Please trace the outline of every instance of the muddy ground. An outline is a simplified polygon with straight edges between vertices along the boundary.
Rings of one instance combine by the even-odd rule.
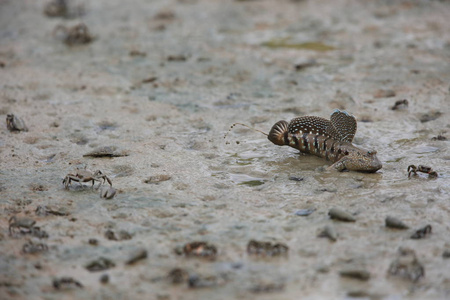
[[[47,1],[23,0],[0,0],[0,168],[0,295],[2,299],[333,299],[450,299],[450,163],[449,142],[438,135],[449,138],[450,26],[449,1],[203,1],[199,0],[157,1],[118,0],[70,1],[68,17],[47,17],[43,12]],[[295,149],[273,145],[260,133],[238,126],[224,140],[224,136],[233,122],[242,122],[267,132],[276,121],[303,115],[328,116],[335,108],[346,109],[359,119],[355,145],[376,150],[384,168],[374,174],[327,171],[324,159],[299,154]],[[74,183],[64,190],[63,178],[78,167],[101,171],[110,178],[118,193],[111,200],[100,198],[98,191]],[[55,29],[59,24],[68,28],[82,22],[86,24],[94,41],[80,46],[64,43],[67,32]],[[286,244],[288,255],[258,256],[246,253],[249,240]],[[182,250],[184,244],[202,240],[217,247],[217,254],[211,258],[188,257]],[[8,220],[13,216],[32,218],[40,229],[41,238],[15,226],[10,236]],[[30,131],[14,133],[7,130],[5,119],[9,112],[23,118]],[[354,215],[356,222],[331,221],[327,211],[336,206]],[[430,165],[440,176],[434,179],[423,173],[408,178],[408,165]],[[100,146],[114,146],[120,157],[86,157],[82,156]],[[103,257],[115,265],[103,271],[88,271],[86,265]],[[386,228],[385,217],[393,215],[410,227],[405,230]],[[420,239],[409,238],[416,230],[430,224],[433,232]],[[317,235],[328,225],[338,234],[335,242]],[[140,248],[148,256],[128,266],[126,261]],[[415,251],[406,261],[402,272],[399,248]],[[392,110],[395,101],[407,99],[408,106]],[[358,271],[351,277],[341,276],[342,270]],[[57,283],[63,277],[73,278],[72,283]],[[298,216],[306,209],[313,213],[307,216]],[[169,273],[179,267],[178,276]],[[37,253],[28,253],[34,244]]]

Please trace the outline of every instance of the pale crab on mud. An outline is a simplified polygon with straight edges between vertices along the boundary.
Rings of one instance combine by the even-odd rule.
[[[432,168],[428,166],[420,165],[416,167],[415,165],[409,165],[407,169],[408,173],[408,178],[409,178],[413,175],[418,175],[417,172],[428,174],[429,178],[436,178],[438,177],[438,173],[436,171],[432,170]]]
[[[77,169],[77,172],[74,174],[67,174],[64,179],[63,182],[65,188],[68,189],[72,181],[79,182],[80,184],[84,182],[92,182],[92,186],[94,186],[95,181],[96,181],[100,182],[99,187],[107,181],[111,187],[112,183],[110,179],[99,170],[93,172],[87,169]]]

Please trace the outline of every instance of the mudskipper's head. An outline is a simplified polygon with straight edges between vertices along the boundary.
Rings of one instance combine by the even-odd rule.
[[[271,129],[268,136],[268,139],[273,143],[281,146],[286,145],[286,142],[288,130],[288,122],[284,120],[281,120],[276,123]]]
[[[382,163],[378,159],[376,155],[378,151],[373,150],[369,151],[364,151],[366,152],[358,151],[350,151],[348,157],[345,161],[345,167],[347,170],[356,171],[362,172],[373,173],[377,171],[382,168]]]

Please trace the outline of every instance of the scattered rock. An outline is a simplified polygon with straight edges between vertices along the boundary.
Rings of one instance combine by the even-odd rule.
[[[291,176],[290,175],[289,180],[296,181],[298,181],[299,182],[304,180],[304,178],[302,177]]]
[[[43,11],[45,16],[52,18],[58,17],[70,19],[71,18],[75,18],[83,16],[85,13],[84,5],[79,5],[72,7],[68,5],[68,0],[53,0],[46,4]]]
[[[284,283],[274,282],[263,282],[265,281],[254,284],[250,289],[250,291],[253,293],[269,293],[278,292],[282,291],[285,287],[285,285]]]
[[[294,215],[295,214],[297,216],[308,216],[314,212],[316,210],[314,209],[302,209],[295,211]]]
[[[419,117],[420,121],[421,122],[423,123],[435,120],[441,116],[442,114],[442,112],[438,111],[434,111],[427,113],[423,114]]]
[[[333,227],[329,225],[328,225],[319,233],[318,237],[325,237],[329,239],[334,242],[335,241],[337,240],[338,236],[338,235]]]
[[[394,217],[390,216],[387,216],[385,220],[385,226],[390,228],[401,229],[408,229],[409,227],[400,220]]]
[[[146,83],[150,83],[155,82],[158,78],[154,76],[153,76],[146,78],[141,81],[141,83],[145,84]]]
[[[88,241],[89,244],[93,246],[98,246],[99,243],[97,239],[93,238],[90,238]]]
[[[129,53],[130,56],[136,56],[145,57],[146,55],[146,53],[142,51],[136,50],[131,50]]]
[[[209,244],[206,242],[201,241],[199,242],[193,242],[185,244],[183,248],[182,253],[186,256],[191,256],[209,258],[213,259],[216,257],[217,253],[217,249],[215,245]],[[177,255],[180,251],[176,251]]]
[[[443,252],[442,257],[445,259],[449,259],[450,257],[450,249],[445,249]]]
[[[183,62],[187,60],[187,57],[184,55],[169,55],[167,58],[168,61],[170,61]]]
[[[126,262],[127,265],[130,265],[135,263],[139,261],[147,258],[147,250],[143,248],[141,248],[133,251],[130,255],[130,256]]]
[[[171,176],[166,174],[160,174],[152,176],[151,176],[145,180],[144,179],[144,183],[155,184],[157,184],[161,182],[166,181],[171,179]]]
[[[312,67],[317,65],[317,61],[314,59],[308,59],[303,61],[302,61],[295,64],[294,67],[296,71],[301,71],[307,68]]]
[[[124,230],[119,231],[117,236],[115,232],[111,230],[107,230],[105,233],[105,237],[109,240],[120,241],[124,240],[128,240],[132,239],[132,235],[126,231]]]
[[[188,286],[191,288],[203,288],[214,287],[219,286],[225,284],[226,276],[204,275],[195,275],[197,274],[189,276],[188,281]]]
[[[103,274],[100,278],[100,282],[103,284],[105,284],[109,283],[109,275],[107,274]]]
[[[119,157],[128,156],[129,152],[125,150],[122,150],[115,146],[102,146],[94,149],[84,154],[83,157]]]
[[[287,245],[280,243],[273,244],[270,242],[263,242],[254,240],[250,240],[247,246],[247,252],[249,255],[264,256],[268,256],[272,257],[277,256],[286,256],[288,253],[289,248]]]
[[[100,197],[103,198],[107,199],[111,199],[115,196],[116,192],[116,189],[110,186],[102,186],[100,189]]]
[[[417,282],[421,278],[425,276],[425,271],[423,266],[418,260],[414,251],[414,250],[406,248],[400,248],[398,252],[398,256],[390,265],[388,270],[388,274],[406,279],[407,279],[413,282]]]
[[[61,278],[53,280],[53,287],[57,290],[66,290],[74,288],[83,288],[83,286],[80,282],[76,280],[71,277],[61,277]]]
[[[361,290],[352,290],[347,292],[347,296],[353,298],[366,298],[371,299],[370,295],[367,291]],[[371,297],[374,298],[379,298],[377,297]]]
[[[154,16],[155,21],[156,20],[174,20],[176,18],[176,14],[173,11],[169,10],[163,10],[159,12]]]
[[[380,89],[374,93],[374,98],[385,98],[394,97],[396,96],[396,92],[393,90],[388,90]]]
[[[357,220],[351,214],[345,211],[338,208],[331,208],[328,214],[332,220],[333,219],[334,219],[346,222],[354,222]]]
[[[88,28],[85,24],[81,23],[72,27],[65,27],[64,25],[60,25],[56,26],[52,34],[57,38],[63,41],[67,46],[71,46],[88,44],[94,41],[94,37],[90,33]]]
[[[430,225],[426,225],[426,226],[417,230],[410,238],[413,239],[420,239],[424,238],[432,233],[432,226]]]
[[[173,268],[169,273],[167,277],[172,284],[179,284],[187,281],[189,275],[187,271],[181,268]]]
[[[85,267],[88,271],[93,272],[101,271],[109,269],[115,267],[115,263],[109,259],[107,258],[101,257],[97,259],[88,263]]]
[[[367,271],[363,269],[357,269],[351,268],[349,269],[342,270],[338,273],[343,277],[347,277],[360,280],[362,281],[366,281],[370,279],[370,273]]]

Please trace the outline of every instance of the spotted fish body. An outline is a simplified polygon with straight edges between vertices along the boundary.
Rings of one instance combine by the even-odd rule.
[[[335,110],[332,114],[329,120],[320,117],[312,116],[306,116],[293,119],[289,123],[283,120],[276,123],[272,128],[267,138],[275,144],[280,146],[287,145],[297,149],[301,152],[316,155],[334,163],[331,167],[339,171],[349,170],[363,172],[375,172],[383,166],[376,156],[376,151],[370,151],[359,148],[353,145],[352,141],[356,132],[357,124],[355,117],[344,111]]]

